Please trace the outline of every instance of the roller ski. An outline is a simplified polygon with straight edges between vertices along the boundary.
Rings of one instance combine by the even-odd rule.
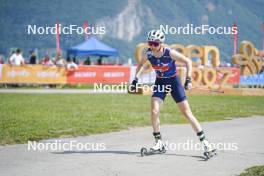
[[[157,140],[154,145],[154,146],[149,149],[149,150],[146,148],[145,147],[141,148],[141,155],[142,157],[145,156],[156,154],[162,154],[166,152],[166,147],[164,143],[160,140]]]
[[[205,160],[208,160],[217,155],[216,150],[208,140],[204,139],[205,140],[201,141],[202,145],[204,149],[204,152]]]

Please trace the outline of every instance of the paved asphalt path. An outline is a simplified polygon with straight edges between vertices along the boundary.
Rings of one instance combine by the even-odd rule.
[[[189,176],[197,175],[202,176],[225,176],[238,174],[246,168],[251,166],[264,164],[264,117],[251,117],[202,124],[206,132],[208,138],[215,143],[225,143],[225,145],[236,145],[230,148],[234,150],[219,150],[217,156],[208,161],[204,161],[202,151],[196,150],[186,150],[178,148],[180,150],[174,150],[177,144],[193,140],[194,143],[199,143],[189,125],[163,125],[162,128],[163,139],[167,141],[170,149],[164,154],[159,154],[143,157],[141,157],[139,151],[142,146],[151,146],[153,143],[151,127],[140,128],[136,128],[125,131],[72,138],[64,138],[52,139],[40,141],[41,145],[57,141],[61,143],[68,143],[72,141],[87,145],[94,144],[96,150],[82,150],[72,149],[71,151],[55,150],[40,151],[28,150],[28,144],[0,146],[0,176],[16,176],[18,175],[35,176],[61,175],[70,176],[76,175],[81,176],[154,176],[166,175]]]

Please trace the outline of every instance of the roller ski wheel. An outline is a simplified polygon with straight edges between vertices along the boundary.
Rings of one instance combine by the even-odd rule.
[[[209,151],[204,152],[205,160],[208,160],[212,158],[217,155],[216,150],[217,149],[213,149],[215,150]]]
[[[144,147],[140,149],[142,150],[140,151],[141,153],[141,157],[146,156],[148,152],[147,150],[148,149]]]
[[[141,154],[142,157],[150,155],[158,154],[162,154],[166,152],[165,146],[163,146],[162,149],[157,150],[149,149],[149,150],[146,148],[145,147],[141,148],[141,152],[140,150]]]

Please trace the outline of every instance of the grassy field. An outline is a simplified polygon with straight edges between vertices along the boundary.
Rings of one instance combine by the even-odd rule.
[[[238,176],[264,176],[264,165],[260,166],[254,166],[247,169],[242,173]]]
[[[68,136],[87,135],[127,129],[130,127],[150,125],[150,96],[131,95],[121,94],[56,94],[0,94],[0,145],[19,143],[25,143],[29,140],[37,140],[62,136]],[[218,96],[210,95],[212,96],[191,96],[189,99],[193,112],[200,121],[209,121],[222,120],[228,118],[243,117],[255,115],[264,115],[264,101],[263,97]],[[167,124],[186,123],[176,106],[171,97],[167,97],[161,112],[161,124]]]

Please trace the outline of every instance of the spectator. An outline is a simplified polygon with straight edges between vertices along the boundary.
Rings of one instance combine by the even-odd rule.
[[[77,59],[76,56],[73,57],[73,62],[78,65],[80,64],[78,57]]]
[[[35,52],[32,50],[29,51],[30,55],[30,57],[29,61],[30,59],[29,64],[37,64],[37,58]]]
[[[23,55],[23,53],[21,49],[17,49],[16,52],[11,55],[8,61],[11,65],[13,65],[20,66],[25,64],[25,61],[22,55]]]
[[[74,63],[72,59],[69,59],[68,63],[67,64],[67,69],[78,69],[78,65],[75,63]]]
[[[85,61],[84,60],[84,65],[91,65],[91,61],[89,55]]]
[[[15,53],[14,49],[9,56],[8,61],[7,59],[8,64],[12,65],[11,64],[11,61],[10,60],[11,56]]]
[[[49,56],[46,54],[43,59],[42,58],[41,64],[45,66],[54,66],[53,62],[51,61]]]
[[[67,66],[66,65],[66,63],[64,58],[59,54],[58,54],[55,61],[55,65],[59,67]]]
[[[4,64],[4,60],[2,56],[0,56],[0,64]]]
[[[102,65],[102,56],[100,56],[97,61],[98,66],[99,65]]]

